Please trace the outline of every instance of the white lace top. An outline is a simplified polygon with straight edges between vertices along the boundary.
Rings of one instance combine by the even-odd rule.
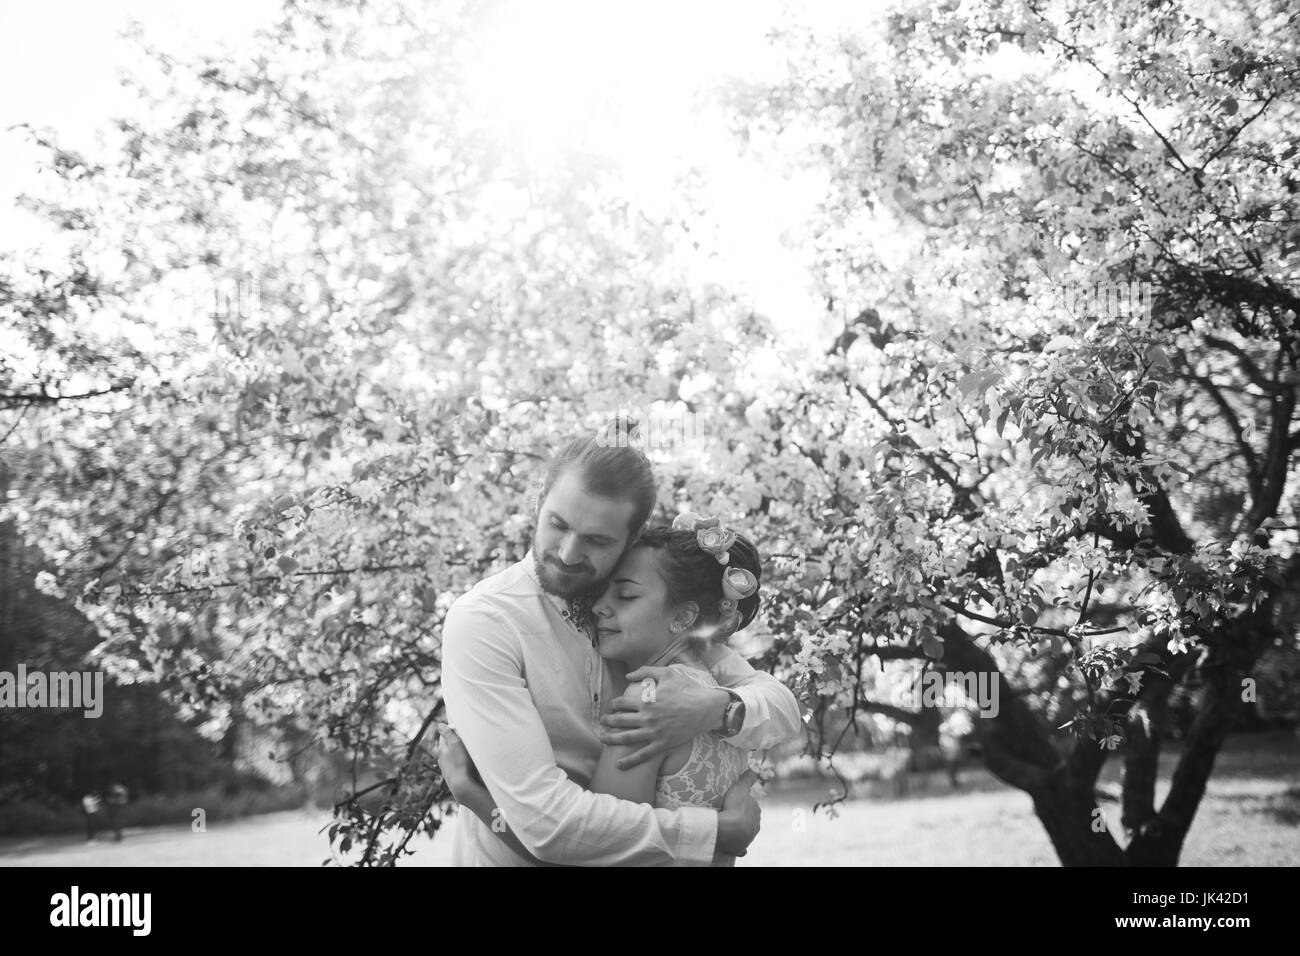
[[[726,742],[715,732],[694,737],[689,757],[678,771],[658,777],[653,806],[674,810],[686,806],[720,809],[726,792],[747,769],[749,761],[748,753]],[[688,664],[676,663],[669,668],[702,686],[717,687],[717,682],[706,669]],[[717,855],[713,865],[734,865],[734,858]]]

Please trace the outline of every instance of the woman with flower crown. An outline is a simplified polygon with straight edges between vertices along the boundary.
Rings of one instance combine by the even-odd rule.
[[[601,597],[593,604],[599,652],[604,659],[624,665],[627,673],[646,668],[664,668],[703,686],[718,686],[708,669],[711,656],[732,634],[752,622],[759,604],[760,557],[752,542],[717,521],[686,512],[667,527],[648,529],[624,556]],[[619,766],[636,749],[633,745],[605,744],[590,790],[669,809],[690,806],[720,809],[725,793],[747,769],[747,753],[725,743],[720,733],[708,733],[666,753],[624,769]],[[453,748],[439,755],[447,780],[458,802],[485,822],[519,854],[532,857],[503,823],[487,790],[475,778],[472,765]],[[648,677],[641,685],[642,700],[653,700],[656,682]],[[734,865],[734,858],[718,855],[713,865]]]

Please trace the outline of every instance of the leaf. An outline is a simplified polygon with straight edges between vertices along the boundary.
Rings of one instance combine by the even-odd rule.
[[[975,371],[962,376],[958,381],[958,386],[963,398],[968,399],[973,396],[983,395],[987,390],[1001,378],[1001,372],[995,369],[984,369],[986,370]]]
[[[1003,438],[1005,426],[1009,417],[1010,409],[1005,407],[997,419],[995,426],[998,436]]]
[[[968,398],[975,392],[979,385],[984,373],[976,371],[962,376],[958,381],[958,386],[963,398]]]
[[[936,659],[942,659],[944,652],[944,647],[942,639],[934,635],[929,635],[924,640],[922,644],[923,652],[929,657]]]
[[[924,449],[930,448],[939,444],[939,440],[933,431],[922,426],[918,425],[913,425],[909,430],[909,435],[919,448]]]
[[[1043,354],[1049,353],[1063,349],[1073,347],[1075,343],[1072,337],[1064,335],[1056,335],[1043,347]]]
[[[1220,106],[1225,115],[1232,116],[1238,112],[1238,101],[1230,95],[1221,100]]]
[[[291,574],[298,570],[300,566],[298,562],[289,556],[283,556],[278,559],[277,565],[283,574]]]
[[[1148,349],[1146,356],[1148,363],[1154,366],[1160,366],[1171,367],[1172,363],[1166,350],[1158,344]]]

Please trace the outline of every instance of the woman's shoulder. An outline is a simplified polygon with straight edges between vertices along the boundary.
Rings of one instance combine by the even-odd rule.
[[[704,664],[697,662],[677,662],[669,665],[667,669],[703,686],[718,686],[717,681]]]

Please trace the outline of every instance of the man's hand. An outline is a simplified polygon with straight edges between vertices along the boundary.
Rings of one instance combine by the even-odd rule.
[[[759,832],[761,812],[758,803],[751,794],[751,788],[758,780],[758,776],[751,770],[745,772],[727,792],[724,797],[722,809],[719,811],[716,852],[737,857],[745,856],[748,847]]]
[[[604,743],[641,747],[618,762],[619,769],[626,769],[641,763],[655,755],[662,754],[720,727],[724,710],[731,697],[725,690],[701,686],[664,667],[643,667],[627,674],[629,686],[626,694],[614,701],[611,713],[601,718],[602,732],[601,738]],[[640,681],[648,677],[657,681],[656,698],[653,702],[642,702]]]

